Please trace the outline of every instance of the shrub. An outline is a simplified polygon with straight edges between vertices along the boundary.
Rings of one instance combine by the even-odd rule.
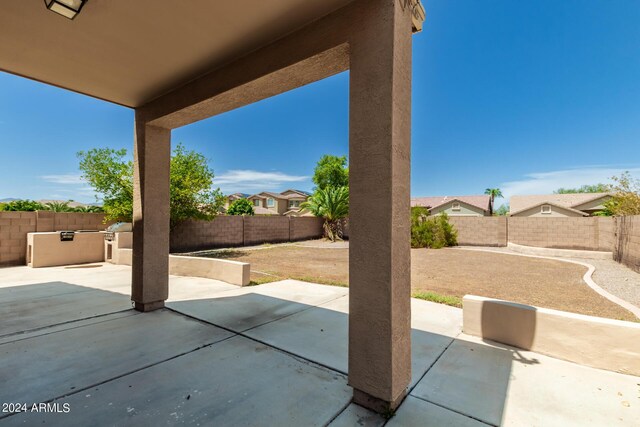
[[[31,200],[16,200],[6,203],[2,204],[1,210],[6,211],[28,211],[47,210],[45,206],[38,202]]]
[[[254,210],[252,205],[250,201],[246,198],[242,198],[236,200],[231,203],[227,211],[227,215],[254,215]]]
[[[426,208],[418,207],[413,207],[411,213],[411,244],[412,248],[432,248],[437,249],[448,246],[455,246],[457,243],[457,232],[449,222],[446,213],[430,217],[429,212]]]

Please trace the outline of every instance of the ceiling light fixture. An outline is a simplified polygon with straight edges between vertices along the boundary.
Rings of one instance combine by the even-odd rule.
[[[65,17],[71,20],[73,20],[80,12],[87,0],[44,0],[45,4],[48,9]]]

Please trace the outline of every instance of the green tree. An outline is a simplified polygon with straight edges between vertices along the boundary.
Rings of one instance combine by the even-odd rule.
[[[349,189],[345,186],[334,187],[330,186],[323,189],[319,189],[305,202],[300,205],[301,208],[309,210],[315,216],[324,218],[324,223],[323,227],[325,236],[332,241],[342,240],[343,236],[343,219],[347,217],[349,212]]]
[[[58,212],[72,212],[74,209],[69,206],[69,202],[60,202],[55,201],[51,202],[45,203],[45,209],[49,211]]]
[[[509,205],[507,204],[502,204],[499,208],[494,211],[494,215],[497,216],[505,216],[509,214]]]
[[[554,191],[554,194],[563,194],[586,193],[601,193],[608,192],[611,186],[601,183],[590,185],[583,185],[577,188],[560,188]]]
[[[186,150],[183,145],[179,144],[174,151],[171,159],[170,180],[170,221],[171,227],[186,219],[212,219],[220,211],[225,199],[219,189],[211,190],[214,173],[209,167],[205,157],[198,153]],[[131,220],[133,211],[133,162],[126,159],[126,149],[117,150],[106,148],[100,148],[78,153],[80,167],[84,178],[102,198],[106,220]]]
[[[501,198],[504,196],[499,188],[487,188],[483,194],[490,195],[491,201],[492,206],[495,199],[496,198]]]
[[[212,190],[214,173],[207,163],[207,159],[201,154],[194,151],[187,151],[183,144],[178,144],[174,151],[171,159],[170,180],[170,219],[172,227],[187,219],[209,220],[214,218],[220,211],[224,203],[224,196],[219,189]]]
[[[227,210],[227,215],[250,215],[250,216],[254,215],[254,211],[253,206],[249,200],[245,198],[241,198],[236,200],[232,202]]]
[[[46,210],[45,206],[38,202],[31,200],[16,200],[2,204],[2,208],[0,210],[7,211],[29,211]]]
[[[640,180],[632,177],[627,170],[619,176],[615,176],[611,178],[615,183],[609,187],[610,191],[614,193],[612,198],[604,204],[605,209],[597,214],[601,216],[621,216],[640,215]]]
[[[316,189],[325,189],[328,187],[348,187],[349,183],[349,170],[347,166],[347,157],[345,156],[324,155],[317,163],[314,171],[313,180],[316,186]]]
[[[95,148],[88,151],[80,151],[77,155],[80,161],[79,166],[83,179],[89,183],[96,193],[100,194],[102,198],[106,220],[116,220],[131,221],[133,212],[133,162],[126,159],[127,153],[126,149]]]

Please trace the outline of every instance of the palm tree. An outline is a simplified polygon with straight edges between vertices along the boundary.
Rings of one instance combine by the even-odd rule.
[[[491,199],[491,203],[493,207],[494,198],[501,198],[504,196],[499,188],[487,188],[484,193],[485,194],[490,195]]]
[[[45,204],[45,208],[50,211],[57,212],[69,212],[74,210],[69,206],[69,202],[62,202],[52,201],[54,202],[49,202]]]
[[[349,208],[349,189],[345,186],[340,187],[327,187],[323,189],[319,189],[305,202],[301,204],[301,209],[306,209],[316,216],[324,218],[325,221],[323,226],[325,236],[332,241],[342,240],[343,234],[343,224],[342,220],[348,216]]]
[[[73,209],[74,212],[83,213],[102,213],[103,211],[102,207],[93,205],[87,205],[85,206],[79,206]]]

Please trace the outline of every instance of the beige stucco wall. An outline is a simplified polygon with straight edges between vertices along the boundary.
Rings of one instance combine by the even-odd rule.
[[[131,253],[133,238],[133,232],[119,232],[114,234],[114,237],[112,241],[104,240],[104,251],[105,261],[114,263],[115,264],[131,265]],[[123,249],[127,249],[129,251],[123,251]]]
[[[169,274],[180,276],[209,278],[222,281],[240,286],[247,286],[250,282],[250,264],[236,261],[207,258],[188,257],[173,255],[169,255]],[[112,264],[127,265],[132,265],[131,233],[116,233],[116,237],[113,242],[105,243],[105,249],[111,244],[111,259],[104,259]]]
[[[505,301],[467,295],[463,300],[463,332],[472,335],[524,349],[531,350],[554,357],[589,366],[634,375],[640,375],[640,323],[635,323],[594,317],[524,305]]]
[[[454,201],[442,205],[435,208],[430,211],[431,215],[436,215],[440,214],[444,212],[449,216],[475,217],[479,216],[481,217],[485,216],[485,212],[481,209],[477,207],[473,206],[460,202],[460,210],[454,210],[452,209]]]
[[[558,206],[548,205],[551,209],[551,213],[541,213],[541,206],[537,206],[520,212],[511,216],[513,217],[529,217],[552,218],[577,217],[584,217],[581,214],[557,207]]]
[[[183,256],[169,255],[169,272],[171,275],[209,278],[240,286],[245,286],[250,284],[250,264],[236,261],[208,258],[187,257]]]
[[[591,214],[591,213],[603,210],[604,208],[604,203],[612,197],[608,196],[603,198],[602,198],[585,203],[581,205],[576,206],[573,208],[581,211],[584,211]]]
[[[31,267],[45,267],[88,263],[104,261],[104,233],[97,232],[79,233],[75,233],[73,241],[60,241],[60,233],[56,232],[50,232],[38,233],[27,233],[27,264]]]

